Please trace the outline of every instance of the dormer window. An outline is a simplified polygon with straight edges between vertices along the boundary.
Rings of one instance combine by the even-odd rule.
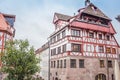
[[[88,21],[89,22],[91,22],[93,20],[89,18]]]
[[[101,20],[101,24],[106,25],[108,25],[108,22],[104,20]]]
[[[91,8],[92,8],[96,13],[97,7],[92,6]]]

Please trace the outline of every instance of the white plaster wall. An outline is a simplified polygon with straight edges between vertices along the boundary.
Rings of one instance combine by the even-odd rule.
[[[67,46],[66,50],[69,51],[71,51],[71,43],[68,43]]]
[[[39,53],[41,61],[40,60],[40,65],[39,65],[41,69],[40,70],[40,77],[41,75],[44,80],[48,80],[48,75],[49,69],[48,71],[49,66],[49,62],[48,64],[49,58],[49,48],[45,50],[40,53]]]
[[[68,26],[66,29],[66,33],[67,37],[69,35],[71,35],[71,29],[68,29]]]
[[[115,80],[120,80],[120,72],[119,65],[117,60],[115,60]]]
[[[96,47],[96,52],[99,52],[98,45]]]
[[[86,44],[83,45],[83,50],[86,51],[87,51],[86,46]]]

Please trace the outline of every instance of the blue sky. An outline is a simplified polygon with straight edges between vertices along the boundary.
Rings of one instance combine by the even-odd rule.
[[[15,26],[14,26],[16,29],[16,34],[15,38],[18,39],[28,39],[33,46],[37,49],[38,48],[46,42],[48,37],[54,30],[54,25],[52,23],[54,13],[57,12],[72,16],[75,12],[77,15],[77,10],[84,7],[84,1],[86,0],[0,0],[0,12],[5,13],[12,14],[16,15],[16,19]],[[114,19],[119,13],[120,15],[120,0],[91,0],[91,2],[97,6],[100,9],[109,17],[112,19],[112,23],[117,33],[115,36],[116,36],[116,38],[119,42],[120,45],[120,23]]]

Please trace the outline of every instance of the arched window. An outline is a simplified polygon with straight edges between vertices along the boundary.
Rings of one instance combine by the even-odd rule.
[[[106,75],[102,74],[98,74],[95,78],[95,80],[106,80]]]
[[[55,79],[56,80],[58,80],[57,76]]]
[[[114,80],[114,75],[112,73],[112,80]]]

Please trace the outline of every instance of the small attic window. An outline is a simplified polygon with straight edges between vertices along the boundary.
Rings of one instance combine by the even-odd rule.
[[[93,6],[90,7],[95,11],[97,10],[97,7]]]

